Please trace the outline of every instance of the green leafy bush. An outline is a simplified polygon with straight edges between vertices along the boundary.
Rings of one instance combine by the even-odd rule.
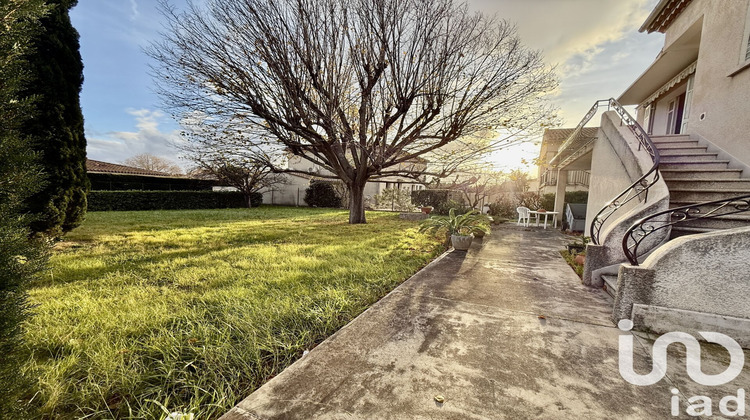
[[[207,209],[247,207],[246,201],[242,194],[238,192],[189,191],[91,191],[88,197],[88,211],[122,211],[157,210]],[[262,194],[254,193],[250,200],[251,206],[256,207],[262,203]]]
[[[341,208],[342,198],[336,193],[336,190],[332,182],[316,180],[311,182],[310,185],[306,190],[304,200],[310,207],[318,207]]]
[[[580,203],[584,204],[588,202],[588,191],[570,191],[565,193],[565,203]]]
[[[565,193],[565,203],[580,203],[585,204],[588,200],[588,191],[569,191]],[[554,210],[555,193],[547,193],[542,196],[541,203],[541,207],[548,210]]]
[[[261,193],[255,192],[257,193],[251,193],[249,200],[250,207],[258,207],[262,205],[263,201],[263,196]]]

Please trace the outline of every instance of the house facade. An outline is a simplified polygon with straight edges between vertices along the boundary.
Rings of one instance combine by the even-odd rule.
[[[304,173],[290,173],[284,175],[285,181],[271,188],[262,191],[264,204],[300,206],[306,206],[304,199],[305,191],[309,186],[311,181],[317,179],[329,179],[322,177],[332,176],[331,172],[299,156],[290,156],[287,163],[288,168]],[[423,184],[412,179],[401,177],[388,177],[367,182],[364,192],[365,198],[371,198],[382,193],[385,189],[398,189],[404,191],[420,190],[426,188]]]
[[[631,320],[637,329],[660,333],[678,330],[687,332],[712,331],[727,333],[745,347],[750,347],[750,274],[747,269],[750,250],[750,99],[750,0],[660,0],[639,31],[664,33],[665,45],[653,63],[619,98],[597,101],[548,162],[557,171],[556,210],[560,212],[569,174],[577,170],[588,170],[591,176],[585,229],[593,242],[587,246],[583,282],[591,287],[603,287],[613,298],[613,321]],[[584,130],[604,110],[594,139]],[[636,105],[635,116],[625,110],[626,105]]]
[[[556,189],[558,171],[553,167],[549,163],[558,152],[561,145],[573,132],[576,128],[557,128],[555,129],[545,129],[542,139],[538,161],[538,178],[539,182],[538,191],[540,195],[554,193]],[[575,170],[568,172],[566,182],[566,191],[588,191],[590,176],[589,170]],[[583,135],[591,138],[595,138],[598,130],[596,127],[585,127]]]
[[[654,62],[618,99],[622,105],[637,105],[637,121],[652,135],[687,134],[695,138],[708,141],[720,155],[747,169],[750,164],[750,145],[747,140],[750,129],[750,90],[750,0],[719,1],[707,0],[662,0],[640,29],[643,32],[662,32],[665,36],[665,45]]]

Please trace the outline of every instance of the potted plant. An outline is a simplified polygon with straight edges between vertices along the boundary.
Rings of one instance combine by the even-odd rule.
[[[431,217],[422,222],[420,228],[420,232],[427,232],[434,233],[445,232],[447,237],[449,237],[453,248],[457,250],[468,250],[474,237],[474,232],[488,233],[490,231],[489,224],[491,219],[487,216],[479,213],[475,210],[471,210],[465,214],[455,215],[455,209],[450,209],[448,217]]]

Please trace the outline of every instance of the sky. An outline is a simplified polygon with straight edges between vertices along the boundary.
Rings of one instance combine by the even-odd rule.
[[[84,64],[84,82],[81,101],[84,116],[89,158],[118,164],[137,154],[147,153],[172,160],[184,167],[190,166],[188,162],[178,159],[179,153],[173,144],[180,142],[179,124],[162,111],[149,74],[149,59],[143,51],[151,42],[159,40],[163,20],[157,9],[155,0],[81,0],[71,12],[72,22],[80,34],[81,52]],[[596,100],[619,96],[653,61],[663,45],[663,35],[656,33],[648,35],[636,31],[659,0],[469,0],[470,6],[514,22],[523,43],[530,48],[542,51],[546,63],[555,67],[561,86],[549,96],[552,104],[558,107],[565,127],[574,127]],[[533,171],[532,167],[522,164],[538,156],[538,141],[496,152],[491,158],[496,168],[505,170],[520,168]],[[178,7],[185,0],[174,0]]]

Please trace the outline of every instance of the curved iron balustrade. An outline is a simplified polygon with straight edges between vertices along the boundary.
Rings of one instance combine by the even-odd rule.
[[[614,101],[614,99],[609,99],[605,100],[600,100],[596,101],[571,134],[559,148],[559,152],[550,162],[551,165],[558,166],[563,166],[576,157],[576,153],[581,147],[576,147],[571,153],[565,154],[567,150],[571,148],[582,139],[582,131],[586,124],[597,114],[599,107],[605,104],[609,107],[610,101]],[[564,159],[562,157],[565,153]]]
[[[716,218],[750,211],[750,194],[721,200],[694,204],[671,209],[653,214],[641,219],[630,227],[623,238],[622,245],[626,257],[633,266],[639,266],[638,246],[652,234],[663,229],[670,228],[675,225],[695,220]],[[668,215],[667,220],[653,220]]]
[[[638,123],[613,97],[608,100],[608,110],[614,110],[621,119],[621,123],[627,126],[639,142],[638,151],[643,150],[648,153],[652,160],[653,164],[651,168],[642,176],[622,192],[606,204],[597,214],[591,224],[590,230],[591,234],[591,239],[594,244],[600,244],[600,235],[602,227],[607,220],[622,207],[634,199],[640,198],[642,195],[645,202],[648,200],[648,190],[652,186],[661,178],[658,169],[660,161],[659,152],[648,134]],[[594,107],[598,107],[601,101],[597,101]],[[589,119],[593,117],[590,113],[586,115]],[[587,122],[582,121],[583,125]]]

